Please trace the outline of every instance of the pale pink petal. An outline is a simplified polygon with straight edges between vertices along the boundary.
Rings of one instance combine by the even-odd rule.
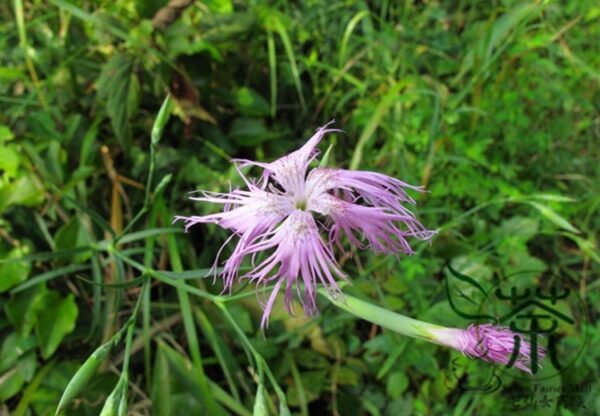
[[[192,226],[199,223],[214,223],[226,229],[230,229],[241,235],[251,229],[260,232],[278,223],[291,212],[293,206],[289,199],[277,194],[267,192],[257,187],[252,187],[250,191],[236,190],[226,193],[202,192],[203,197],[191,197],[192,200],[221,204],[225,205],[225,210],[219,213],[202,216],[192,216],[188,217],[176,216],[174,221],[184,220],[186,231]]]
[[[413,251],[406,238],[411,237],[423,240],[430,239],[435,233],[427,229],[415,218],[411,215],[402,215],[381,207],[370,207],[355,204],[328,194],[323,194],[309,201],[308,209],[330,217],[332,221],[329,231],[330,243],[337,243],[341,248],[340,239],[344,234],[351,243],[361,248],[365,248],[360,240],[366,240],[370,249],[377,253],[394,254],[399,253],[412,254]]]
[[[316,300],[316,290],[319,283],[333,290],[339,290],[336,279],[346,279],[339,267],[332,253],[322,240],[316,223],[311,214],[305,211],[294,210],[279,227],[266,238],[261,238],[247,244],[239,255],[243,256],[260,252],[269,253],[267,257],[251,271],[242,276],[250,279],[260,285],[265,285],[271,282],[276,282],[278,287],[285,283],[285,305],[290,313],[294,296],[298,299],[303,306],[306,315],[311,316],[317,313]],[[272,295],[264,306],[264,312],[261,324],[263,328],[267,325],[272,306]]]
[[[415,216],[402,205],[406,203],[415,204],[414,200],[404,189],[411,189],[417,191],[423,191],[422,187],[414,186],[386,175],[374,172],[337,169],[316,168],[311,171],[307,178],[307,188],[311,190],[311,195],[318,195],[324,192],[336,193],[341,191],[347,195],[353,194],[356,201],[361,200],[370,205],[390,208],[401,214]]]
[[[266,192],[253,186],[251,191],[235,190],[226,194],[203,192],[203,197],[192,197],[191,199],[222,204],[226,206],[226,210],[219,213],[202,216],[192,216],[188,217],[176,216],[174,221],[184,220],[186,232],[193,225],[201,223],[215,223],[226,229],[232,229],[234,233],[219,250],[211,271],[215,273],[222,250],[231,240],[234,235],[241,236],[232,254],[224,265],[224,269],[221,273],[224,279],[224,288],[230,290],[236,277],[243,258],[244,248],[248,242],[253,242],[258,238],[269,233],[293,210],[293,206],[289,200],[279,195]]]
[[[327,124],[317,129],[314,135],[299,149],[281,158],[269,163],[254,162],[249,160],[237,159],[236,162],[240,167],[252,165],[260,167],[264,169],[262,181],[264,187],[268,178],[273,178],[284,190],[287,194],[301,194],[304,190],[306,171],[310,162],[318,155],[316,147],[325,135],[330,132],[339,132],[340,130],[326,128],[335,121],[332,121]]]

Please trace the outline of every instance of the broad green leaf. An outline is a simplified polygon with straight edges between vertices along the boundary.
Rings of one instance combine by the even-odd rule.
[[[44,199],[43,186],[39,180],[32,174],[27,174],[18,177],[15,181],[0,187],[0,212],[12,205],[36,206],[42,203]]]
[[[2,172],[10,178],[14,178],[17,172],[19,164],[19,154],[15,151],[13,146],[3,145],[0,144],[0,175]]]
[[[125,53],[120,53],[111,58],[104,66],[97,84],[98,94],[100,100],[106,101],[106,111],[111,120],[113,128],[118,139],[124,144],[127,140],[129,135],[128,122],[130,111],[129,99],[133,86],[132,79],[135,75],[133,71],[134,67],[134,62],[133,58]]]
[[[269,104],[262,96],[252,89],[247,87],[241,87],[235,93],[235,104],[240,114],[244,116],[253,116],[257,117],[268,116],[270,113],[270,109]]]
[[[38,340],[43,358],[47,359],[52,356],[66,335],[74,330],[78,314],[78,308],[73,295],[71,294],[64,298],[56,291],[48,291],[39,310],[35,327]]]
[[[327,368],[329,365],[329,361],[325,357],[318,353],[312,350],[306,349],[299,349],[293,352],[293,357],[300,367],[303,367],[308,369],[312,369]]]
[[[42,303],[46,292],[45,285],[39,285],[29,290],[23,291],[12,295],[11,299],[5,304],[5,312],[8,318],[16,328],[19,335],[25,337],[29,335],[35,324],[37,317],[37,313],[38,309]]]
[[[19,358],[29,351],[35,349],[37,345],[36,340],[34,336],[29,336],[25,338],[19,336],[15,333],[11,333],[4,338],[0,352],[0,374],[5,372],[16,364]]]
[[[46,140],[50,143],[55,142],[60,142],[63,137],[50,111],[43,111],[35,111],[27,117],[27,126],[30,132],[40,140]]]
[[[32,351],[21,355],[13,367],[2,372],[0,376],[0,402],[4,402],[17,394],[21,391],[23,385],[31,380],[37,367],[37,361],[36,354]]]
[[[327,387],[329,379],[328,378],[327,370],[319,370],[317,371],[309,371],[301,373],[300,376],[301,381],[304,388],[304,394],[303,398],[305,398],[307,403],[317,400]],[[300,395],[296,385],[290,385],[287,390],[286,395],[286,402],[291,406],[300,406],[301,403],[300,399],[301,395]]]
[[[14,134],[12,132],[8,127],[4,125],[0,125],[0,143],[11,140],[14,138]]]
[[[73,216],[70,221],[59,229],[54,237],[55,244],[58,251],[62,250],[71,249],[83,246],[87,243],[86,233],[84,229],[82,228],[79,216]],[[80,263],[88,260],[91,254],[88,250],[77,254],[72,257],[72,261],[75,263]]]
[[[274,138],[273,134],[266,128],[262,120],[251,118],[236,118],[233,123],[229,135],[238,145],[245,147],[253,147],[271,139]]]
[[[4,292],[26,280],[31,270],[31,265],[29,261],[19,261],[17,262],[12,262],[0,264],[0,293]],[[18,259],[28,254],[29,248],[25,246],[13,248],[8,254],[7,259]]]
[[[388,378],[386,387],[386,391],[389,397],[393,399],[397,399],[401,397],[403,392],[408,388],[409,382],[408,378],[404,372],[393,372]]]
[[[532,238],[538,233],[539,227],[539,220],[535,218],[519,217],[512,217],[503,221],[500,227],[500,238],[509,237],[519,237],[519,239],[526,241]]]
[[[212,12],[216,13],[225,14],[230,14],[234,11],[233,2],[232,0],[205,0],[203,4]]]
[[[30,351],[22,356],[18,363],[17,367],[19,372],[26,382],[30,382],[34,375],[37,368],[37,356],[34,351]]]
[[[358,386],[360,382],[360,376],[358,372],[348,366],[340,367],[337,373],[337,380],[340,385]]]
[[[400,295],[405,293],[409,290],[409,286],[405,280],[402,276],[394,275],[390,275],[382,285],[385,290],[389,293],[395,295]]]
[[[19,68],[5,67],[0,67],[0,80],[11,82],[24,78],[24,74]],[[0,126],[0,130],[2,126]],[[0,140],[1,142],[1,137]]]
[[[0,402],[4,403],[19,392],[26,381],[18,370],[19,369],[15,367],[4,373],[0,379]]]

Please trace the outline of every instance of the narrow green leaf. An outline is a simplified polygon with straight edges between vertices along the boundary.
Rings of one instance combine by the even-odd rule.
[[[331,152],[332,152],[335,143],[331,143],[324,154],[319,163],[319,167],[323,168],[328,167],[330,167]]]
[[[338,65],[341,69],[345,61],[348,49],[348,44],[353,31],[361,20],[369,15],[369,13],[367,10],[363,10],[356,13],[348,23],[344,32],[340,46],[338,56]]]
[[[157,198],[157,196],[161,195],[164,190],[166,187],[170,182],[173,176],[172,174],[167,174],[160,180],[154,191],[153,198]]]
[[[177,295],[179,301],[187,342],[188,340],[190,354],[194,365],[200,388],[200,392],[203,403],[206,407],[211,415],[217,416],[224,413],[222,407],[217,404],[209,390],[208,379],[205,374],[199,342],[188,292],[181,286],[186,286],[185,282],[180,281],[176,287]],[[183,267],[174,234],[167,235],[167,246],[172,267],[177,272],[183,272]],[[163,201],[161,200],[160,213],[167,218],[169,214]]]
[[[130,233],[125,235],[119,239],[120,243],[125,244],[129,243],[150,237],[161,235],[172,234],[183,234],[184,230],[180,228],[170,227],[163,227],[161,228],[152,228]]]
[[[286,352],[286,357],[291,370],[293,381],[294,379],[294,384],[297,395],[297,399],[300,406],[302,416],[309,416],[308,407],[308,400],[306,392],[303,381],[294,359],[290,354]]]
[[[92,247],[77,247],[75,248],[31,254],[19,257],[12,259],[0,259],[0,264],[5,263],[21,262],[38,261],[42,261],[72,256],[81,253],[92,250]]]
[[[264,394],[264,387],[263,383],[259,383],[254,404],[253,412],[253,416],[268,416],[268,414]]]
[[[112,284],[97,282],[90,280],[76,274],[76,278],[88,284],[95,286],[113,289],[125,289],[140,286],[146,279],[146,277],[142,276],[136,278],[123,283],[116,283]]]
[[[212,324],[210,319],[206,315],[200,308],[195,308],[194,311],[204,334],[216,355],[220,366],[228,383],[229,389],[236,400],[240,398],[236,383],[231,373],[237,368],[237,364],[233,358],[233,356]]]
[[[169,367],[165,351],[159,343],[159,348],[157,349],[154,367],[153,381],[151,390],[152,406],[152,414],[156,416],[171,416],[171,383],[172,375],[170,374]]]
[[[91,377],[95,374],[100,365],[104,362],[110,353],[114,342],[112,340],[97,348],[86,360],[71,379],[63,392],[56,411],[55,414],[58,415],[86,386]]]
[[[527,203],[537,209],[545,218],[559,227],[566,230],[576,234],[580,232],[563,217],[550,208],[537,202],[527,201]]]
[[[279,35],[282,42],[288,58],[293,78],[294,83],[303,112],[306,110],[306,106],[301,84],[300,75],[297,65],[292,43],[290,40],[288,33],[285,27],[278,16],[274,15],[271,18],[271,22],[275,30]]]
[[[39,284],[53,279],[59,277],[66,277],[66,275],[86,270],[88,270],[92,267],[88,265],[71,265],[60,268],[44,273],[35,276],[29,279],[20,285],[11,290],[12,294],[18,293],[29,288]]]
[[[544,201],[559,202],[574,202],[577,200],[575,199],[567,196],[551,194],[536,194],[528,196],[528,198],[540,200]]]
[[[119,410],[121,399],[123,395],[124,391],[127,387],[127,377],[120,377],[119,381],[111,393],[106,400],[100,413],[100,416],[119,416]]]
[[[167,95],[161,106],[152,128],[151,137],[152,144],[155,145],[160,141],[164,128],[168,121],[173,108],[173,102],[170,95]]]
[[[192,390],[196,394],[200,394],[200,387],[198,381],[198,377],[195,375],[192,364],[178,352],[159,341],[159,351],[162,350],[167,361],[170,369],[173,370],[170,374],[177,379],[187,388]],[[242,416],[251,416],[251,413],[245,407],[232,397],[216,383],[208,380],[210,392],[214,399],[225,406],[235,414]],[[210,412],[205,414],[213,416]]]
[[[581,249],[584,254],[592,259],[596,262],[600,264],[600,256],[595,242],[589,239],[584,239],[572,234],[567,234],[568,237],[577,243],[578,247]]]
[[[267,30],[267,45],[269,66],[270,88],[270,111],[271,117],[275,117],[276,113],[277,99],[277,76],[276,55],[274,38],[272,30]]]

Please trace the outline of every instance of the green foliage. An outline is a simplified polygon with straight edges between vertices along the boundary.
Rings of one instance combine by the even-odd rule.
[[[342,265],[352,282],[347,292],[393,311],[443,325],[463,327],[471,322],[463,316],[494,312],[480,307],[491,289],[524,276],[545,289],[559,276],[582,301],[561,305],[561,312],[577,316],[579,325],[561,327],[557,352],[562,360],[585,348],[568,369],[538,385],[555,389],[590,385],[575,401],[553,395],[548,407],[532,410],[529,414],[600,414],[597,392],[600,374],[598,344],[600,188],[598,103],[600,99],[600,9],[594,1],[390,2],[282,2],[211,0],[180,7],[166,0],[137,1],[15,0],[0,4],[0,244],[0,412],[18,415],[179,414],[504,415],[515,411],[513,392],[532,383],[502,374],[503,388],[492,393],[495,368],[425,342],[412,340],[351,317],[322,300],[320,317],[289,316],[279,300],[265,336],[258,330],[261,312],[253,287],[239,283],[230,296],[207,274],[226,235],[215,226],[198,227],[185,235],[172,216],[214,212],[212,207],[185,199],[194,188],[220,192],[243,184],[230,160],[235,157],[269,161],[299,146],[316,128],[334,118],[345,134],[332,134],[320,145],[328,166],[378,171],[427,188],[429,192],[416,195],[418,216],[427,227],[440,230],[431,244],[415,245],[416,255],[399,259],[354,250]],[[467,388],[490,388],[484,395]]]
[[[124,142],[129,137],[128,127],[129,114],[134,106],[137,96],[135,89],[136,82],[133,74],[134,62],[127,54],[122,53],[113,56],[103,67],[97,82],[97,89],[98,99],[102,101],[106,101],[106,111],[111,120],[115,135],[120,141]]]

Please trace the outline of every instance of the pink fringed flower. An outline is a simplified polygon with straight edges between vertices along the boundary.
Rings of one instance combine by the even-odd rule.
[[[273,282],[273,290],[264,304],[264,312],[261,323],[262,328],[266,327],[277,294],[283,287],[286,309],[292,314],[294,296],[300,301],[306,315],[312,316],[317,313],[316,288],[319,283],[330,290],[339,291],[336,279],[346,279],[335,258],[333,251],[334,246],[341,247],[341,239],[345,235],[351,243],[361,248],[368,247],[381,254],[412,253],[407,237],[424,240],[430,239],[434,232],[426,229],[403,204],[416,202],[406,193],[405,188],[421,191],[421,189],[385,175],[373,172],[315,168],[309,171],[309,165],[318,155],[316,147],[326,133],[339,130],[327,129],[329,124],[318,129],[305,145],[290,154],[270,163],[235,160],[238,171],[247,186],[247,190],[234,190],[227,193],[202,192],[200,197],[190,199],[224,205],[223,212],[204,216],[176,217],[175,221],[184,219],[186,230],[197,223],[214,223],[234,232],[225,244],[235,235],[240,239],[220,274],[224,279],[225,288],[230,290],[244,258],[250,256],[253,269],[241,276],[264,286]],[[259,182],[250,181],[239,169],[245,166],[256,166],[263,170]]]
[[[430,329],[429,333],[433,335],[436,342],[453,348],[472,358],[478,358],[488,362],[494,362],[503,364],[508,367],[514,367],[531,374],[537,370],[538,363],[541,363],[545,355],[545,349],[541,346],[536,346],[536,351],[532,351],[532,346],[527,337],[506,327],[489,324],[472,325],[468,329],[448,328]],[[536,355],[533,360],[532,352]],[[531,366],[536,366],[535,370]]]

